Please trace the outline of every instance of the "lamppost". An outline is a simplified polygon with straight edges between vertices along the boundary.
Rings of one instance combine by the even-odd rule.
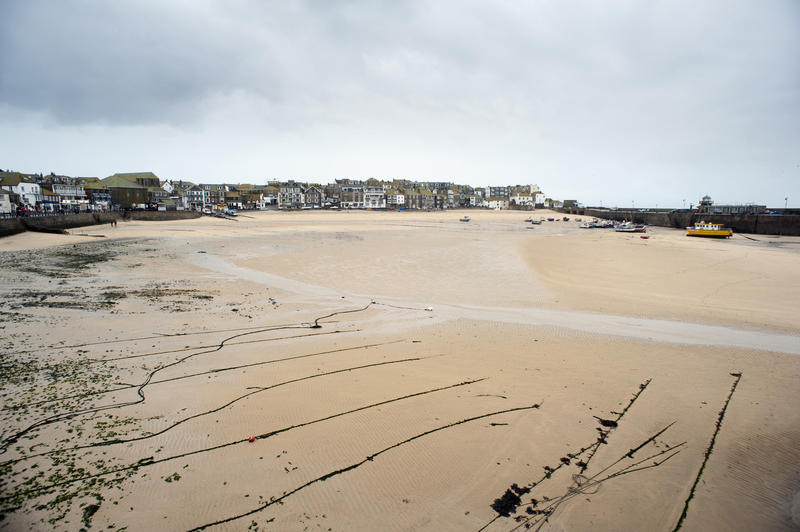
[[[681,200],[683,201],[683,209],[685,209],[685,203],[686,199]]]
[[[785,197],[785,209],[789,208],[788,207],[788,197],[789,196]]]

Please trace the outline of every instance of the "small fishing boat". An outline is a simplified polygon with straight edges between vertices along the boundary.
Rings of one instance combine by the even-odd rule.
[[[529,223],[536,225],[541,225],[542,221],[540,220],[531,220],[531,222]]]
[[[708,223],[701,221],[702,222],[695,223],[693,227],[687,227],[687,236],[696,236],[718,238],[728,238],[732,236],[733,232],[731,228],[726,228],[719,224]]]
[[[631,222],[625,222],[625,223],[618,225],[614,227],[615,231],[619,232],[634,233],[642,233],[646,232],[646,226],[642,224],[634,224]]]
[[[465,216],[461,218],[458,220],[461,222],[468,222],[470,221],[470,217],[469,216]]]

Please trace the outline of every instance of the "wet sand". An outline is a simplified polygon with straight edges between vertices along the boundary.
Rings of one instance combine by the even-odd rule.
[[[346,212],[246,213],[235,221],[210,218],[169,222],[133,222],[76,229],[70,235],[22,234],[0,240],[2,268],[2,507],[4,529],[250,530],[647,530],[790,530],[800,527],[800,408],[800,325],[800,238],[758,236],[720,241],[685,238],[682,231],[651,227],[649,240],[603,230],[579,230],[575,221],[525,225],[527,213],[479,211],[463,224],[459,212],[429,213]]]

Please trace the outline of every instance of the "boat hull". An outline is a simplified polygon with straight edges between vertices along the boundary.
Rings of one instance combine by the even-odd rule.
[[[731,229],[721,229],[717,230],[701,229],[696,229],[692,227],[687,227],[687,236],[707,237],[712,238],[727,238],[731,237],[733,233]]]

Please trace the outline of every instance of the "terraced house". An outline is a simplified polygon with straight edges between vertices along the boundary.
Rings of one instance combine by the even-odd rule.
[[[185,190],[183,194],[183,201],[187,208],[197,211],[202,211],[205,206],[210,203],[210,192],[201,186],[197,185],[194,185]]]
[[[360,182],[355,182],[348,180],[349,182],[340,184],[340,206],[343,208],[353,208],[357,209],[364,208],[364,185]]]
[[[204,189],[209,192],[208,203],[213,205],[217,205],[224,204],[225,198],[225,194],[228,190],[228,185],[222,184],[204,184],[199,185]]]
[[[300,183],[290,180],[287,182],[281,183],[279,187],[279,204],[281,208],[299,208],[303,206],[303,188]]]
[[[325,201],[324,191],[320,185],[309,185],[304,190],[304,206],[314,208],[322,208]]]
[[[401,190],[395,189],[391,189],[386,190],[386,202],[387,208],[392,209],[401,209],[405,208],[405,194]]]
[[[235,186],[231,186],[225,193],[225,199],[224,204],[230,209],[243,209],[243,198],[241,194]]]
[[[66,210],[72,210],[77,209],[81,211],[89,210],[89,201],[83,185],[74,184],[52,183],[51,188],[52,192],[60,197],[61,207]]]
[[[406,190],[405,195],[405,199],[406,209],[430,210],[436,208],[437,200],[435,194],[431,191],[427,189],[415,189],[411,190]]]
[[[382,186],[365,186],[363,189],[363,198],[364,208],[377,209],[386,209],[386,196]]]

